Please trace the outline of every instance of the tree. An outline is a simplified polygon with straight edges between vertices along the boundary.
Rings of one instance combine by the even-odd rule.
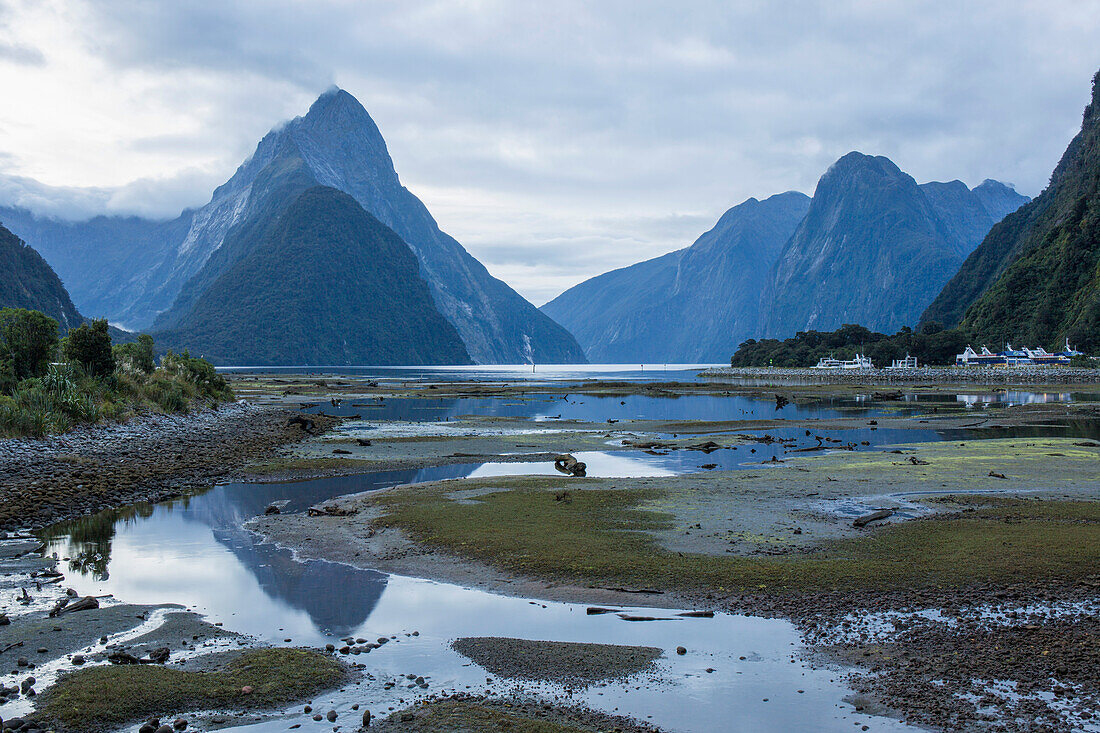
[[[17,381],[44,375],[50,362],[56,355],[58,343],[58,322],[40,312],[14,308],[0,309],[0,383],[6,382],[3,389],[9,393]]]
[[[71,330],[62,342],[62,351],[65,359],[72,363],[80,364],[90,376],[103,377],[113,373],[115,365],[107,319],[98,319]]]
[[[135,342],[120,344],[113,347],[115,361],[118,366],[147,374],[153,373],[155,366],[154,339],[147,334],[140,334]]]

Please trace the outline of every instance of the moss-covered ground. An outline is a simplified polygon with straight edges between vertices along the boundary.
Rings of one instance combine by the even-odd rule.
[[[542,706],[472,699],[442,699],[394,713],[369,729],[385,731],[396,730],[412,733],[550,733],[593,733],[597,731],[652,731],[650,727],[592,713],[554,709],[548,710]]]
[[[1002,495],[995,501],[971,500],[971,504],[925,518],[887,525],[855,537],[832,538],[783,556],[721,555],[669,550],[658,538],[678,525],[674,506],[689,499],[647,482],[645,488],[632,487],[629,478],[608,489],[606,481],[573,481],[566,496],[560,479],[527,478],[455,482],[387,492],[371,499],[383,512],[376,525],[400,527],[421,544],[518,574],[590,584],[699,591],[816,591],[950,586],[989,581],[1009,582],[1033,578],[1069,580],[1093,574],[1100,561],[1100,502],[1088,498],[1060,499]],[[1055,465],[1064,465],[1073,476],[1096,465],[1096,448],[1018,442],[1019,446],[938,446],[919,452],[928,465],[908,464],[905,454],[850,454],[821,461],[829,473],[878,476],[872,489],[887,490],[898,483],[952,490],[1013,485],[1034,471],[1056,476]],[[816,470],[775,473],[775,480],[822,481]],[[1000,470],[1016,480],[987,477],[990,470]],[[763,471],[752,484],[769,484],[771,476]]]
[[[66,674],[42,696],[37,716],[46,721],[59,723],[67,730],[86,731],[107,729],[155,715],[166,716],[194,710],[247,709],[273,708],[306,697],[319,690],[337,685],[347,674],[346,669],[332,658],[310,650],[280,648],[248,651],[229,662],[221,670],[209,672],[185,671],[157,665],[122,666],[101,666]]]

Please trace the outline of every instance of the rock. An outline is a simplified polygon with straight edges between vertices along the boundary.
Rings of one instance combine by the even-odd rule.
[[[296,425],[306,432],[312,434],[315,432],[315,423],[313,420],[301,415],[295,415],[287,420],[286,426],[288,427]]]
[[[138,733],[156,733],[157,727],[151,722],[145,722],[139,729]]]
[[[0,613],[0,626],[5,626],[10,624],[10,620],[8,616],[4,613]]]
[[[357,444],[362,447],[370,447],[372,443],[367,439],[357,438]]]
[[[362,717],[362,727],[369,727],[371,719],[371,714],[369,710],[364,710]]]
[[[67,613],[96,609],[100,607],[98,600],[92,596],[87,596],[74,602],[62,606],[59,601],[59,606],[50,611],[49,616],[54,617]]]
[[[883,509],[857,518],[853,521],[852,526],[858,528],[864,527],[870,523],[888,518],[894,514],[894,510],[888,509]]]
[[[254,689],[251,685],[246,685],[241,688],[241,693],[247,695],[252,693]]]
[[[29,660],[24,657],[19,657],[16,663],[18,667],[27,667],[29,664]]]
[[[188,721],[184,718],[180,718],[173,722],[173,727],[177,730],[185,730],[188,725]]]
[[[157,728],[155,733],[174,733],[173,728],[165,723],[158,728]]]
[[[350,455],[352,452],[344,449],[336,448],[338,449],[333,449],[332,453],[339,455]]]
[[[677,646],[676,651],[677,655],[686,655],[687,651],[685,647],[681,646]]]
[[[265,515],[275,515],[280,514],[280,508],[276,505],[272,504],[267,507],[264,512]]]
[[[326,719],[330,722],[334,722],[337,720],[338,716],[335,710],[329,710],[326,714]]]
[[[331,504],[320,508],[314,507],[310,507],[307,512],[308,516],[312,517],[325,516],[348,516],[357,514],[358,510],[337,506],[339,505]]]
[[[586,464],[582,462],[577,461],[575,457],[569,454],[558,455],[554,462],[555,469],[562,473],[564,473],[578,477],[582,477],[586,476]]]
[[[79,654],[74,654],[71,659],[71,663],[76,666],[80,666],[84,664],[85,660],[84,656]]]
[[[170,649],[167,647],[162,647],[152,650],[149,654],[149,658],[153,663],[162,664],[166,663],[170,656]]]
[[[33,687],[37,680],[32,676],[26,678],[21,682],[20,687],[20,691],[25,694]]]

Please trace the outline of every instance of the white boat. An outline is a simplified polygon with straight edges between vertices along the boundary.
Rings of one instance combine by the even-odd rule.
[[[983,346],[980,353],[975,351],[969,344],[963,353],[956,355],[956,365],[968,366],[975,365],[989,366],[994,365],[1002,365],[1006,363],[1005,356],[991,352],[987,347]]]
[[[906,357],[903,359],[897,359],[893,360],[891,366],[886,368],[889,369],[895,370],[908,369],[914,369],[918,368],[918,362],[916,357],[913,357],[907,353]]]
[[[1068,358],[1071,358],[1077,356],[1081,356],[1084,354],[1071,346],[1067,336],[1065,343],[1065,348],[1060,354]]]
[[[856,354],[854,359],[850,360],[841,360],[831,357],[825,357],[819,360],[818,364],[810,368],[817,369],[872,369],[873,365],[870,359],[860,354]]]
[[[1069,364],[1069,357],[1061,354],[1053,354],[1040,347],[1033,349],[1029,349],[1025,347],[1024,350],[1033,364]]]

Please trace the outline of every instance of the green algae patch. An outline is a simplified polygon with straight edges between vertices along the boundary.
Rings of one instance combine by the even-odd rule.
[[[725,556],[669,551],[654,535],[675,525],[675,515],[643,507],[661,502],[668,492],[653,488],[595,488],[601,481],[572,480],[566,493],[559,479],[528,479],[450,482],[445,486],[391,491],[375,500],[384,513],[374,524],[403,528],[416,542],[517,574],[593,585],[707,591],[751,591],[788,592],[958,586],[979,582],[1042,579],[1072,580],[1093,574],[1100,560],[1100,502],[1001,498],[986,505],[885,526],[855,538],[829,540],[804,552],[780,556]]]
[[[262,709],[277,707],[311,695],[320,690],[336,686],[348,676],[347,670],[332,658],[311,650],[287,648],[248,650],[215,672],[186,671],[157,665],[101,666],[63,675],[41,698],[37,717],[56,722],[71,730],[107,729],[155,715],[171,715],[193,710]]]
[[[382,731],[397,730],[409,733],[499,733],[506,731],[522,731],[526,733],[591,733],[610,730],[654,730],[651,728],[631,725],[623,720],[594,713],[572,713],[565,711],[547,711],[540,705],[516,704],[500,701],[488,701],[453,699],[444,699],[425,703],[393,714],[369,728]]]

